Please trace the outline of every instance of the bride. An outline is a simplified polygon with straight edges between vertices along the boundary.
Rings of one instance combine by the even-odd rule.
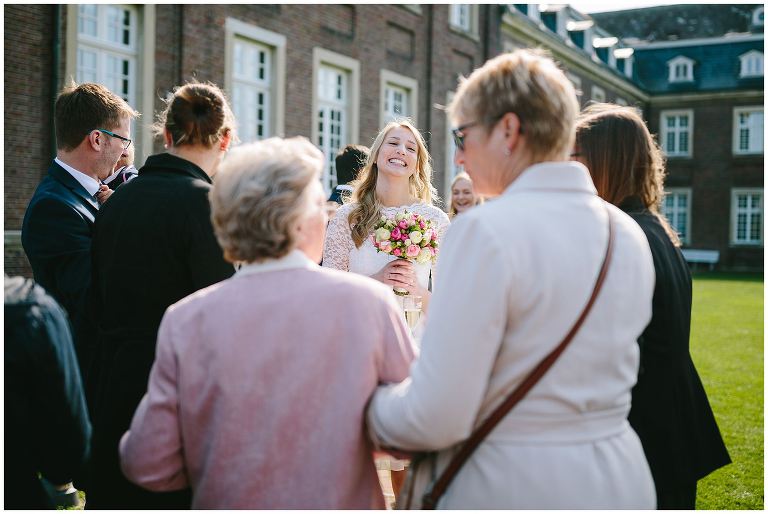
[[[339,208],[335,217],[329,224],[324,247],[323,266],[349,271],[369,276],[389,286],[403,288],[413,295],[421,296],[425,313],[430,299],[430,278],[435,282],[433,263],[414,263],[377,251],[371,241],[374,226],[382,215],[391,216],[406,210],[431,221],[440,242],[449,224],[449,219],[443,211],[431,204],[437,197],[435,188],[431,183],[431,172],[430,157],[421,133],[407,119],[388,123],[375,139],[367,162],[354,186],[352,202]]]

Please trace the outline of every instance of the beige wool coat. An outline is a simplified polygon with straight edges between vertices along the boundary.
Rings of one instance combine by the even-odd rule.
[[[651,509],[656,506],[653,483],[640,441],[626,420],[630,407],[630,392],[637,379],[639,356],[637,339],[650,319],[655,276],[649,247],[643,232],[630,217],[598,198],[587,169],[579,163],[541,163],[527,169],[501,196],[458,216],[447,233],[438,265],[441,287],[433,294],[420,355],[413,365],[410,378],[397,385],[380,386],[368,411],[369,427],[381,445],[403,449],[437,451],[436,467],[429,458],[418,467],[413,507],[419,507],[422,489],[444,468],[454,449],[567,334],[591,294],[607,245],[607,208],[615,215],[615,253],[602,290],[583,326],[554,366],[478,448],[451,485],[437,507],[452,509]]]

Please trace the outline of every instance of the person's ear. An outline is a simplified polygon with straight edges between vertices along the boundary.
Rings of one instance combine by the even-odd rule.
[[[521,121],[517,114],[512,112],[510,112],[503,115],[500,121],[500,125],[504,131],[505,149],[505,154],[509,155],[517,146],[522,132]]]
[[[104,140],[103,138],[104,136],[99,130],[93,130],[86,136],[86,140],[93,150],[97,151],[101,151],[101,146]]]
[[[220,141],[220,150],[225,152],[228,151],[232,138],[231,130],[227,129],[222,137]]]
[[[166,127],[163,132],[165,147],[166,148],[172,147],[173,145],[173,138],[170,132]]]

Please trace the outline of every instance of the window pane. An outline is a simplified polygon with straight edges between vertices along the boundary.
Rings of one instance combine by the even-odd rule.
[[[686,115],[684,115],[679,117],[679,124],[681,128],[684,128],[688,126],[688,116]]]
[[[745,209],[747,206],[747,196],[745,195],[738,195],[737,198],[737,204],[739,209]]]
[[[674,128],[676,125],[676,118],[673,116],[668,116],[666,119],[666,123],[668,128]]]
[[[666,149],[669,153],[673,153],[676,151],[675,140],[675,133],[673,132],[669,132],[666,136]]]
[[[90,4],[86,5],[79,5],[78,24],[78,32],[81,34],[96,37],[97,35],[97,10],[98,6]]]
[[[737,232],[736,239],[742,241],[746,240],[746,234],[747,236],[746,227],[746,213],[739,213],[737,216]]]
[[[679,152],[682,153],[687,153],[688,151],[688,133],[686,132],[681,132],[680,134],[679,147]]]

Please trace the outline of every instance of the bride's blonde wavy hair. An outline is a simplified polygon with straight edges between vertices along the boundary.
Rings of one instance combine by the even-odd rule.
[[[429,205],[438,200],[437,192],[431,181],[432,172],[431,159],[422,135],[418,129],[407,119],[389,122],[378,134],[371,148],[371,152],[365,165],[357,179],[350,184],[353,188],[351,201],[357,204],[350,213],[348,220],[351,230],[351,234],[356,247],[360,247],[373,230],[375,223],[379,220],[382,206],[376,195],[376,187],[378,176],[377,160],[381,148],[388,132],[394,128],[403,127],[412,132],[417,144],[417,168],[415,173],[409,177],[410,194],[422,203]]]

